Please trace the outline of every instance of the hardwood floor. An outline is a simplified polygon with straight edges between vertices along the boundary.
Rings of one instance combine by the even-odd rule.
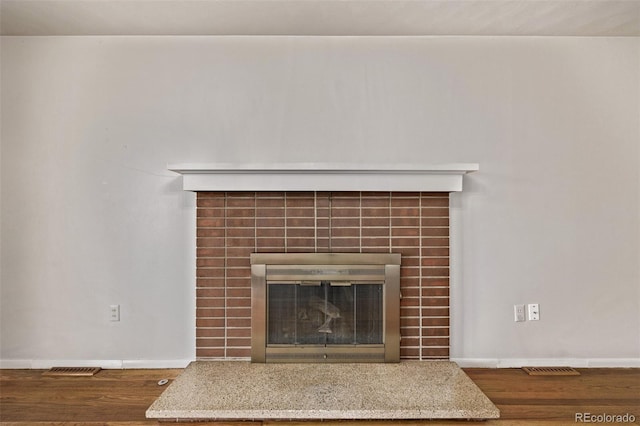
[[[167,370],[103,370],[93,377],[81,378],[43,377],[41,370],[0,370],[0,422],[5,425],[83,424],[125,426],[154,425],[155,421],[145,419],[145,411],[167,386],[158,386],[159,379],[178,377],[180,369]],[[622,415],[627,413],[636,417],[634,424],[640,424],[640,369],[580,369],[582,375],[553,377],[529,376],[520,369],[465,369],[465,371],[501,411],[501,419],[481,423],[486,426],[575,424],[575,413]],[[264,426],[377,426],[393,424],[400,426],[469,424],[469,422],[444,421],[404,422],[326,422],[264,422]],[[262,422],[222,422],[209,424],[218,426],[235,425],[260,425]]]

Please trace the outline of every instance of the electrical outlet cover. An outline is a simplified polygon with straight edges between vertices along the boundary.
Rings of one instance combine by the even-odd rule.
[[[110,321],[115,322],[120,321],[120,305],[115,304],[117,305],[110,305]]]
[[[518,322],[522,322],[526,320],[525,315],[525,305],[523,304],[517,304],[519,305],[514,305],[514,321]]]

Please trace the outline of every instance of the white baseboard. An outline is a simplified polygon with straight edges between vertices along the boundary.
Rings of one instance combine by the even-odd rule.
[[[0,369],[48,369],[54,367],[99,367],[105,369],[156,369],[185,368],[192,360],[178,359],[180,360],[0,360]]]
[[[456,362],[460,367],[467,368],[520,368],[526,366],[565,366],[577,368],[640,368],[640,358],[549,358],[499,359],[477,358],[451,358],[451,361]]]
[[[640,358],[595,358],[591,359],[571,358],[500,359],[480,358],[451,358],[450,360],[457,363],[460,367],[467,368],[520,368],[524,366],[567,366],[577,368],[640,368]],[[0,360],[0,369],[48,369],[52,367],[100,367],[104,369],[159,369],[184,368],[194,360],[190,359],[164,360],[20,360],[10,359],[8,360]],[[247,361],[244,358],[240,360]]]

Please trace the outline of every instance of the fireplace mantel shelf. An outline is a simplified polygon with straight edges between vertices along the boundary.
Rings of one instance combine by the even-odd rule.
[[[244,163],[216,163],[202,164],[169,164],[167,169],[183,175],[183,189],[187,191],[395,191],[450,192],[462,191],[463,175],[479,170],[478,163],[461,163],[426,165],[422,164],[356,164],[334,163],[290,163],[282,164],[274,163],[266,164]]]

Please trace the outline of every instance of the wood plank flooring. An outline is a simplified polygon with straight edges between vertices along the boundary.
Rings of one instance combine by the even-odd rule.
[[[126,426],[157,425],[155,421],[145,419],[145,411],[167,386],[158,386],[159,379],[174,379],[182,370],[166,370],[103,370],[92,377],[42,377],[42,370],[0,370],[0,421],[4,425],[42,425],[49,424]],[[480,423],[489,426],[552,425],[575,424],[575,413],[635,415],[635,424],[640,424],[640,369],[580,369],[581,376],[529,376],[520,369],[465,369],[465,371],[501,411],[501,419]],[[443,421],[407,422],[325,422],[238,422],[198,423],[219,426],[379,426],[392,424],[399,426],[427,426],[465,424],[470,422]]]

